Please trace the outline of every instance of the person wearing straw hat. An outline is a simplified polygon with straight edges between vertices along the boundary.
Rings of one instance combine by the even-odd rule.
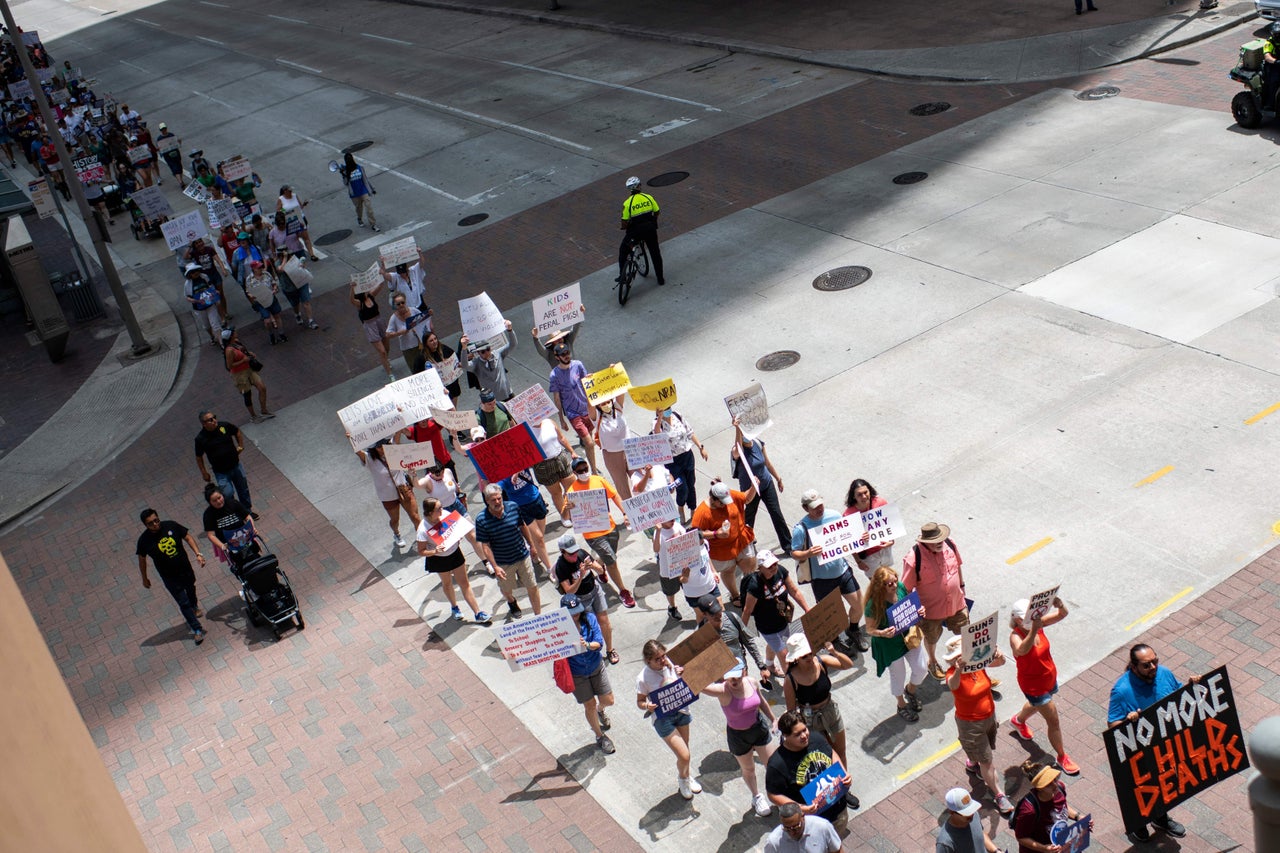
[[[954,634],[959,634],[969,620],[965,598],[961,556],[950,536],[949,525],[929,522],[922,526],[917,542],[903,560],[902,582],[907,592],[916,591],[926,614],[920,623],[931,675],[939,681],[945,680],[945,673],[938,664],[936,647],[944,625]]]
[[[995,799],[996,806],[1002,815],[1012,814],[1014,807],[1003,788],[1001,775],[996,772],[993,755],[999,729],[993,690],[994,682],[987,674],[986,667],[970,672],[961,672],[963,646],[962,637],[953,637],[947,643],[943,659],[947,667],[946,684],[953,694],[959,742],[966,756],[966,771],[982,778]],[[999,666],[1005,663],[1005,656],[998,650],[988,666]]]
[[[980,820],[973,820],[981,807],[978,802],[971,797],[968,791],[958,787],[949,790],[945,796],[945,803],[948,810],[948,816],[938,830],[934,853],[997,853],[998,848],[985,831]]]

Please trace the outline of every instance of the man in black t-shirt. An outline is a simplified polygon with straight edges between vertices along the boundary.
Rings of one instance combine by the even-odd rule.
[[[234,424],[220,422],[212,412],[206,410],[199,413],[201,428],[194,441],[194,449],[198,467],[204,482],[209,483],[214,480],[225,495],[229,497],[234,496],[250,513],[255,520],[259,517],[253,510],[246,476],[240,461],[240,455],[243,451],[242,434]],[[204,457],[208,458],[208,468]]]
[[[205,560],[196,541],[187,528],[171,520],[161,520],[154,509],[148,508],[141,512],[140,519],[146,528],[137,540],[136,551],[143,587],[151,589],[151,582],[148,576],[146,559],[150,557],[162,582],[174,599],[192,631],[196,645],[203,643],[205,632],[198,618],[204,614],[199,607],[195,587],[195,575],[185,548],[190,547],[201,566],[205,566]]]
[[[554,568],[557,590],[562,594],[571,594],[577,596],[587,612],[595,613],[605,642],[609,663],[614,664],[619,663],[619,656],[613,647],[611,626],[604,589],[606,575],[604,566],[586,551],[579,547],[576,537],[571,533],[566,533],[557,540],[560,552]]]
[[[851,791],[821,812],[805,802],[802,789],[837,761],[846,769],[843,784],[847,787],[851,783],[847,764],[820,733],[810,730],[799,711],[788,711],[779,718],[778,727],[781,737],[780,745],[768,761],[766,773],[766,792],[771,802],[779,807],[791,801],[798,804],[806,815],[814,814],[831,822],[842,839],[847,833],[847,805],[858,808],[860,803]]]

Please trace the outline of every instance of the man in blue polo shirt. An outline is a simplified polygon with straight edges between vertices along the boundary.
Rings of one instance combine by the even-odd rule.
[[[515,589],[517,582],[526,589],[534,615],[541,612],[540,596],[530,559],[529,543],[524,527],[520,522],[519,511],[516,503],[504,500],[502,486],[492,482],[483,489],[485,509],[477,515],[475,534],[484,558],[494,565],[499,584],[510,609],[511,617],[521,617],[521,610],[515,598]]]
[[[868,650],[869,646],[862,633],[860,623],[863,613],[863,597],[857,580],[854,576],[845,557],[841,556],[826,562],[818,562],[823,548],[809,540],[809,531],[831,522],[839,520],[841,516],[825,509],[824,499],[816,490],[810,489],[802,494],[801,503],[806,515],[793,527],[790,554],[797,562],[798,571],[808,563],[815,602],[820,602],[831,592],[838,589],[848,605],[849,627],[843,635],[838,635],[833,642],[842,651],[852,656]]]

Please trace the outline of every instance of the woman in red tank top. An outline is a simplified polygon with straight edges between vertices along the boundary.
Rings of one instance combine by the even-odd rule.
[[[1079,768],[1065,752],[1058,711],[1053,697],[1058,691],[1057,670],[1051,654],[1049,641],[1042,629],[1061,621],[1070,612],[1060,598],[1055,597],[1049,610],[1028,620],[1029,599],[1021,599],[1013,604],[1010,622],[1011,629],[1010,646],[1016,662],[1018,683],[1027,700],[1021,710],[1012,717],[1010,721],[1016,735],[1024,740],[1031,740],[1034,735],[1025,721],[1034,714],[1040,714],[1045,720],[1048,738],[1057,755],[1057,765],[1068,775],[1079,775]]]

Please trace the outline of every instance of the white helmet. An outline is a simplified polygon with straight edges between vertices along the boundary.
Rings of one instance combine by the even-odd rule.
[[[641,182],[639,178],[633,175],[626,180],[626,187],[628,190],[635,191],[640,188]]]

